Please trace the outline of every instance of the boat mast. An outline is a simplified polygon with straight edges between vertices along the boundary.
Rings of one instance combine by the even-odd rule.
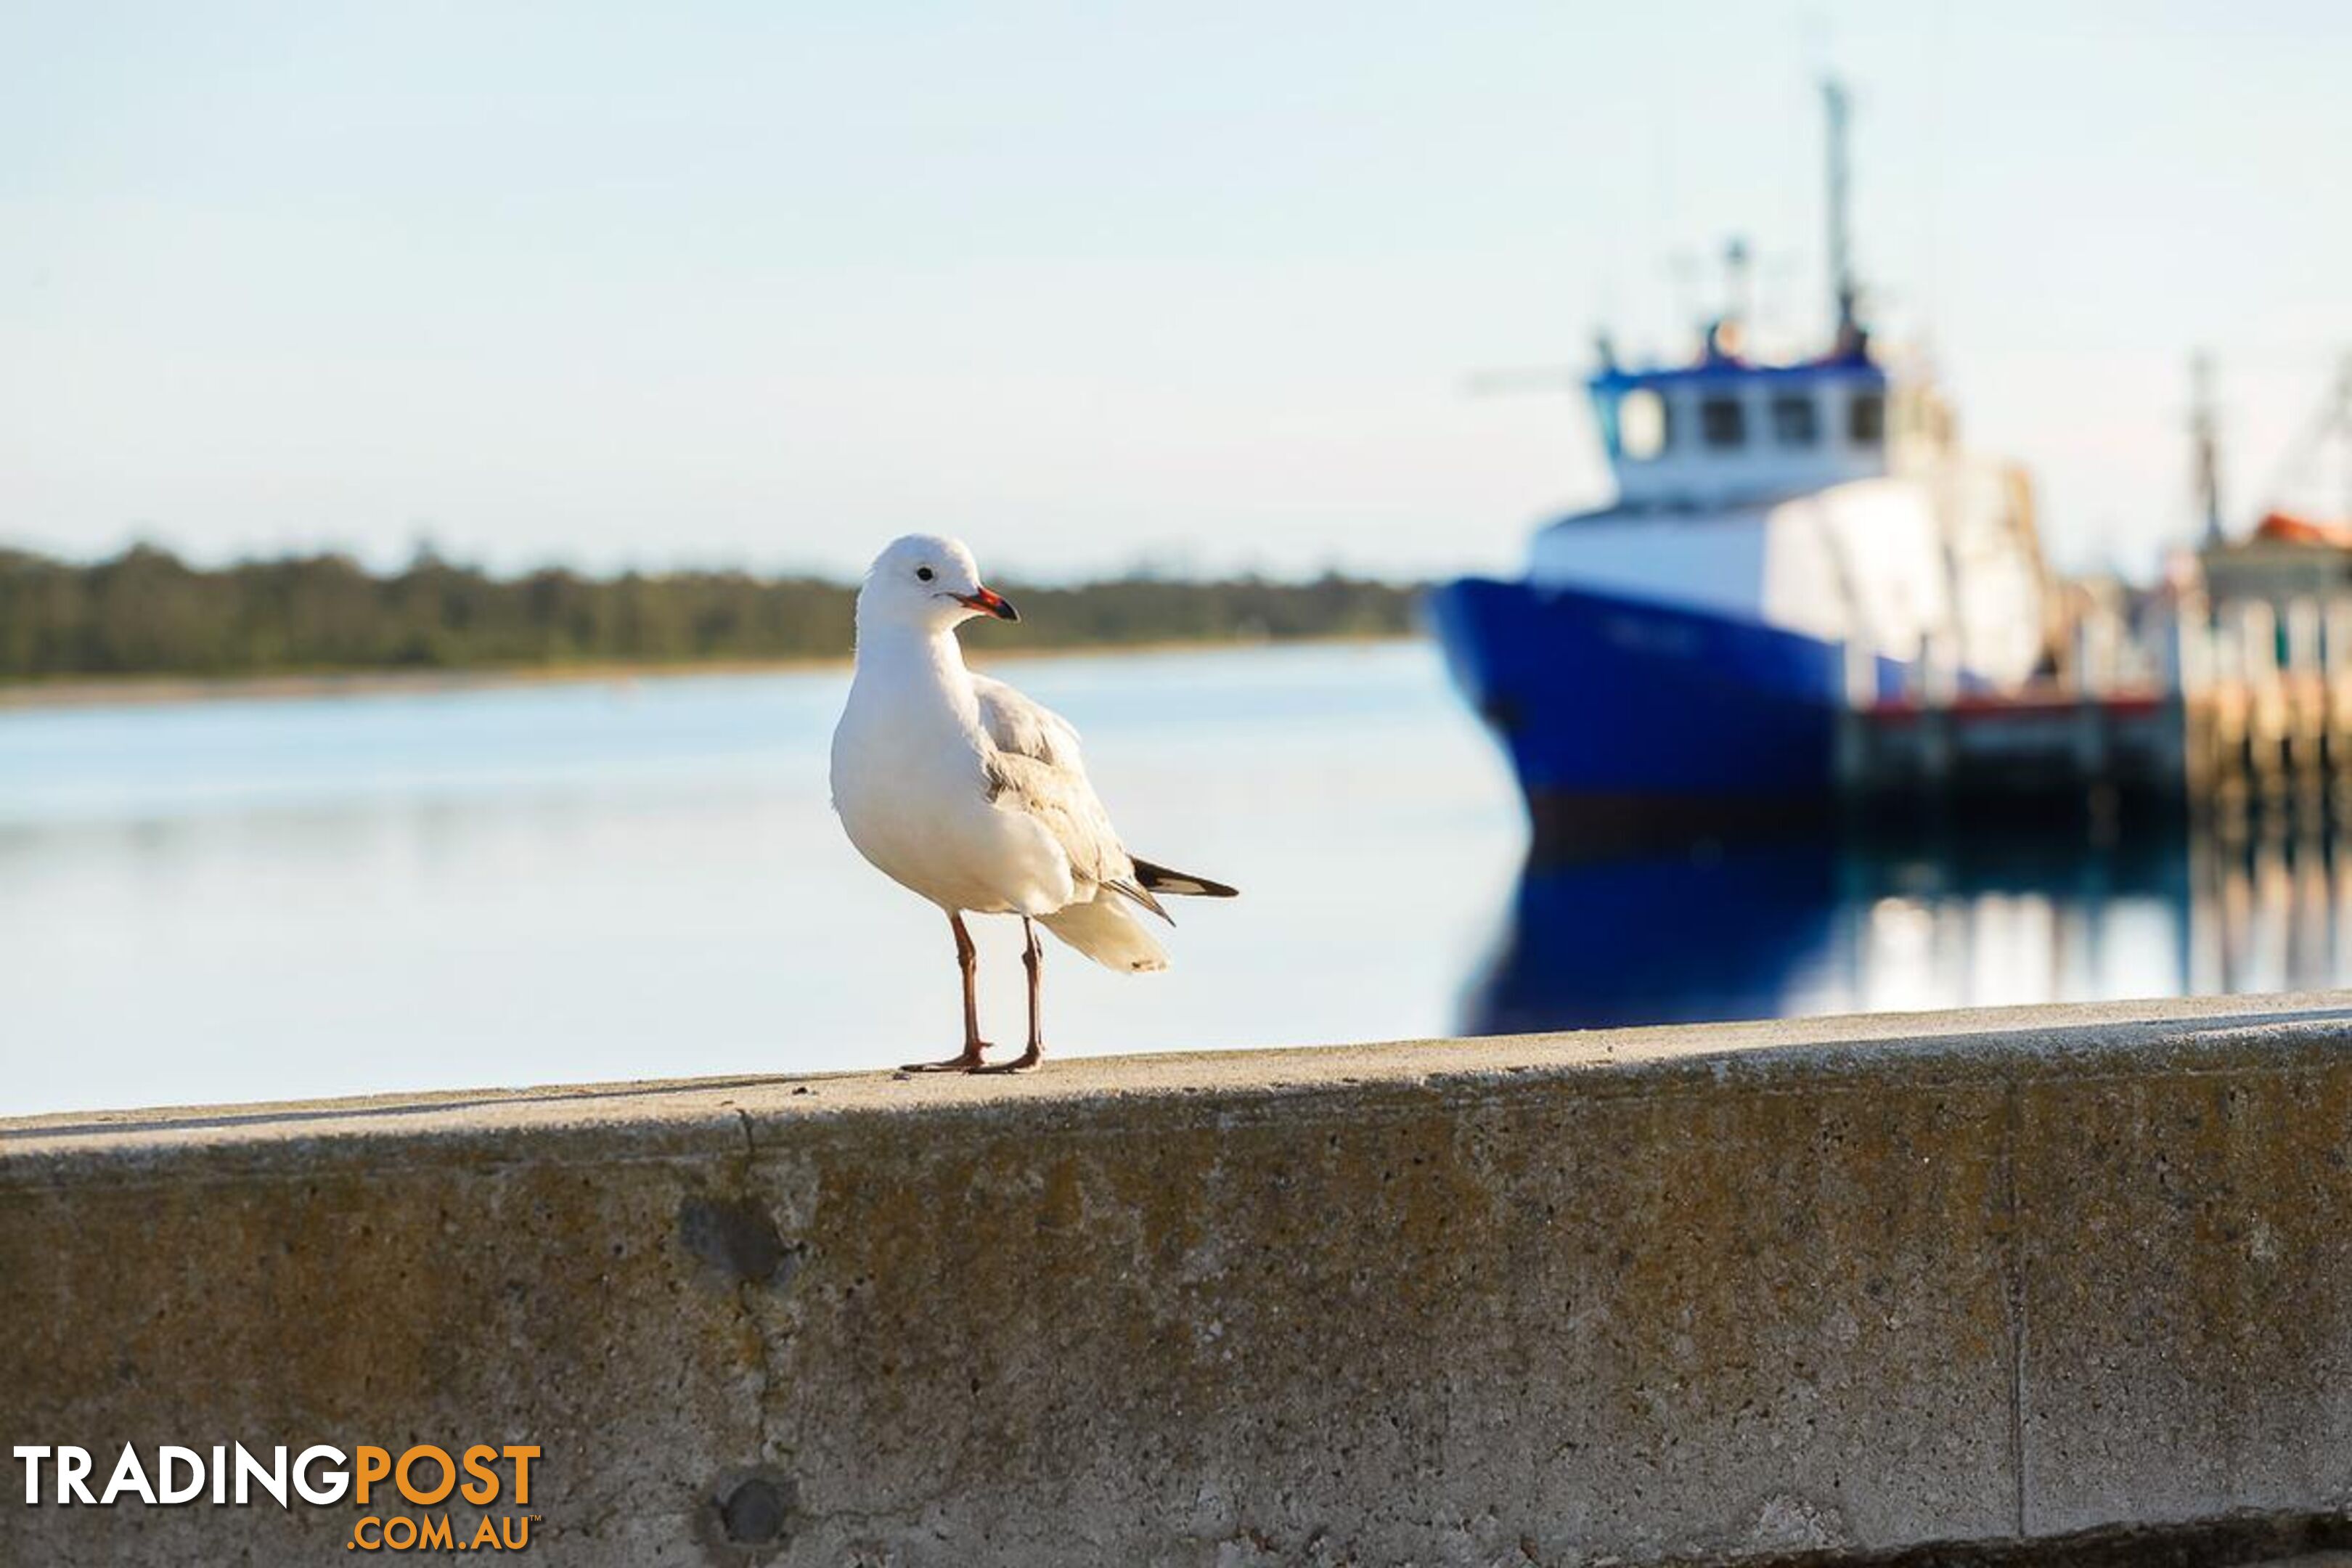
[[[1842,357],[1856,351],[1862,342],[1858,318],[1858,288],[1853,272],[1850,245],[1848,133],[1850,95],[1844,84],[1835,77],[1825,77],[1822,84],[1827,123],[1827,186],[1828,261],[1833,293],[1835,352]]]
[[[2203,544],[2208,549],[2225,543],[2221,491],[2218,422],[2212,390],[2213,363],[2210,354],[2201,352],[2193,356],[2190,366],[2193,390],[2191,422],[2196,489],[2203,521]]]

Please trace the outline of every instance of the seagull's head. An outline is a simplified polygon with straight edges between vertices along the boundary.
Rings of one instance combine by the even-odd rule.
[[[895,540],[875,561],[858,595],[856,614],[861,630],[889,625],[906,626],[929,633],[950,628],[974,616],[986,615],[1012,622],[1020,618],[1013,604],[982,584],[972,554],[961,541],[936,535],[912,534]]]

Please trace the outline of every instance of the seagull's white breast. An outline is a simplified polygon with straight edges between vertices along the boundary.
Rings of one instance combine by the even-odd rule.
[[[861,664],[832,744],[831,776],[834,805],[853,844],[878,869],[921,896],[950,910],[1042,915],[1064,908],[1076,896],[1068,858],[1049,832],[1028,816],[1000,809],[992,802],[987,763],[989,747],[967,705],[945,681]]]

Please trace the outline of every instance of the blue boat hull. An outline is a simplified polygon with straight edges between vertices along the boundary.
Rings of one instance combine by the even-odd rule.
[[[1503,740],[1528,797],[1539,848],[1612,848],[1821,819],[1833,804],[1835,733],[1845,686],[1843,652],[1836,644],[1717,616],[1590,593],[1471,577],[1435,588],[1427,606],[1459,686]],[[1882,682],[1896,672],[1882,663]]]

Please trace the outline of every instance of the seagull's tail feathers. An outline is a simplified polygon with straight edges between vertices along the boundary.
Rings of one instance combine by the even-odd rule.
[[[1219,898],[1237,897],[1237,889],[1207,879],[1180,872],[1131,857],[1137,883],[1149,893]]]
[[[1070,905],[1054,913],[1038,917],[1048,931],[1080,952],[1108,968],[1131,973],[1155,972],[1168,967],[1168,957],[1151,932],[1132,917],[1125,906],[1099,896],[1090,901]]]

